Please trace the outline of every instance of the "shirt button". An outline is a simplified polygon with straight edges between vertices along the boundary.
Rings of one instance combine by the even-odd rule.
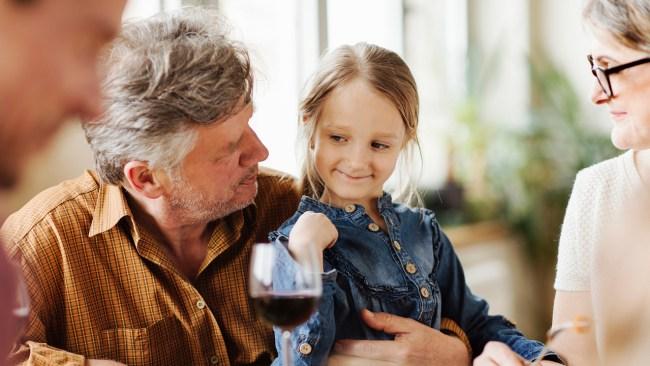
[[[219,362],[218,356],[214,355],[210,357],[210,363],[213,365],[217,365]]]
[[[430,293],[428,289],[429,288],[423,287],[421,288],[420,289],[420,293],[423,298],[428,298],[430,295]]]
[[[412,263],[407,263],[405,267],[406,271],[411,274],[413,274],[417,272],[417,267]]]
[[[346,206],[345,206],[344,210],[349,213],[351,213],[355,211],[356,210],[356,206],[354,204],[350,204]]]
[[[368,226],[368,229],[373,232],[375,232],[379,231],[379,227],[378,225],[374,223],[370,223]]]
[[[206,305],[205,301],[201,299],[197,301],[196,305],[198,309],[204,309]]]
[[[401,250],[401,246],[399,242],[397,241],[393,241],[393,246],[396,251],[400,251]]]
[[[309,355],[312,351],[312,346],[308,343],[301,343],[299,347],[299,352],[304,355]]]

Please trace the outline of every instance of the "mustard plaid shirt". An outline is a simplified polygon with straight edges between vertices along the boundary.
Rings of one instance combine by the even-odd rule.
[[[11,364],[56,365],[83,365],[86,358],[112,359],[131,365],[237,365],[270,364],[276,353],[271,329],[257,319],[247,295],[248,266],[252,243],[267,241],[267,234],[276,228],[295,211],[300,197],[293,180],[263,168],[258,178],[259,192],[254,204],[218,221],[210,240],[206,258],[195,280],[189,280],[176,269],[157,241],[145,232],[131,213],[123,190],[119,187],[100,183],[96,173],[88,171],[80,177],[43,191],[20,210],[8,218],[1,230],[10,255],[22,269],[32,302],[25,335],[9,356]]]

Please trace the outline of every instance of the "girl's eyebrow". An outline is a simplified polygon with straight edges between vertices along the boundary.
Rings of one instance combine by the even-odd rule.
[[[333,128],[340,127],[338,128],[344,127],[339,125],[338,125],[336,121],[332,121],[331,119],[326,120],[328,121],[323,121],[322,123],[324,127]]]
[[[376,135],[377,138],[386,139],[398,139],[398,135],[395,133],[387,132],[389,133],[384,133]]]
[[[332,122],[323,123],[323,129],[328,131],[339,132],[345,132],[349,130],[350,127],[337,125],[337,124]],[[399,140],[398,134],[393,132],[387,132],[385,133],[380,133],[372,136],[376,139],[389,140],[393,141],[395,140]]]

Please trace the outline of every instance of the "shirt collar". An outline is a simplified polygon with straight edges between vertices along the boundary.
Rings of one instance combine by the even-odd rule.
[[[114,228],[123,217],[128,217],[130,221],[131,233],[135,242],[139,242],[140,235],[136,226],[124,192],[120,186],[101,182],[97,199],[89,232],[89,238]]]
[[[342,216],[357,216],[365,214],[365,209],[360,205],[349,205],[355,209],[348,211],[348,209],[336,207],[322,202],[317,199],[307,196],[303,196],[299,204],[298,211],[302,213],[308,211],[321,212],[331,217]],[[391,195],[384,191],[381,196],[377,198],[377,207],[379,212],[383,214],[384,213],[393,212],[393,204]]]

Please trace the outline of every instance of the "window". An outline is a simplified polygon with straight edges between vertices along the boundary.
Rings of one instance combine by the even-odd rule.
[[[180,8],[182,4],[182,0],[128,0],[122,19],[126,20],[144,18],[145,18],[160,12]]]
[[[357,0],[353,2],[342,0],[289,0],[272,2],[261,0],[220,0],[219,8],[234,27],[235,37],[240,39],[251,49],[252,61],[257,70],[255,102],[256,110],[252,123],[260,138],[270,150],[270,156],[264,165],[294,174],[298,173],[294,141],[297,131],[297,109],[303,87],[310,74],[315,70],[320,55],[325,49],[334,48],[340,44],[364,41],[375,43],[402,53],[402,0]]]
[[[444,91],[448,82],[458,84],[453,90],[461,92],[464,54],[463,41],[466,36],[465,2],[456,0],[289,0],[276,1],[253,0],[130,0],[124,18],[149,16],[163,10],[172,10],[184,5],[210,5],[217,8],[229,22],[232,37],[243,42],[250,50],[252,62],[256,72],[256,82],[254,99],[256,111],[251,123],[261,139],[270,150],[270,156],[264,165],[296,175],[298,171],[295,149],[298,104],[305,83],[316,67],[321,54],[342,44],[351,44],[363,41],[377,44],[395,51],[403,57],[412,69],[419,87],[421,103],[420,135],[425,167],[421,183],[430,188],[440,185],[445,177],[446,139],[445,135],[450,113]],[[430,21],[438,18],[448,20],[437,22]],[[456,62],[450,62],[450,57],[455,57]],[[445,38],[445,34],[457,37]]]

